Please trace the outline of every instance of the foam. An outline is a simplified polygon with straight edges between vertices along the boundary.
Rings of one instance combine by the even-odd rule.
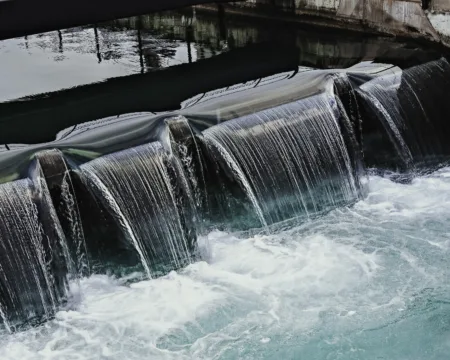
[[[68,309],[57,314],[56,319],[38,328],[12,335],[0,335],[0,360],[56,359],[286,359],[296,358],[319,359],[443,359],[450,349],[448,320],[450,293],[447,283],[449,272],[450,169],[444,169],[431,175],[415,179],[411,184],[399,184],[382,177],[369,177],[367,198],[351,207],[334,210],[327,215],[273,235],[249,235],[214,231],[199,240],[206,259],[164,277],[130,284],[130,279],[117,279],[103,275],[94,275],[72,285],[73,297]]]

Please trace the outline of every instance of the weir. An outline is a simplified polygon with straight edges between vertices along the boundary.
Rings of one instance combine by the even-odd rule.
[[[102,119],[60,132],[54,142],[13,147],[0,152],[0,260],[0,313],[5,327],[12,331],[17,324],[29,325],[52,317],[67,299],[67,283],[91,273],[112,272],[122,269],[141,270],[147,279],[182,267],[201,258],[196,237],[212,229],[240,230],[255,227],[270,232],[270,225],[294,218],[301,221],[356,201],[364,195],[363,177],[368,168],[414,172],[448,164],[450,156],[448,143],[449,127],[446,117],[450,109],[445,97],[450,85],[450,66],[444,58],[402,68],[393,65],[364,62],[347,69],[319,70],[305,67],[201,94],[185,101],[180,111],[154,114],[143,113]]]

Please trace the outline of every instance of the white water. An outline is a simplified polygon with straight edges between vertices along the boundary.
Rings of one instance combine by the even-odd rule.
[[[159,141],[145,145],[104,156],[82,165],[82,172],[89,187],[94,188],[98,193],[101,200],[119,221],[125,236],[137,251],[148,278],[151,278],[151,267],[162,258],[168,259],[178,268],[182,267],[182,261],[189,257],[188,242],[183,231],[181,216],[177,210],[176,199],[166,164],[167,160]]]
[[[242,186],[260,220],[261,225],[273,224],[300,214],[310,216],[322,211],[355,201],[359,196],[357,181],[354,176],[348,151],[338,123],[339,114],[337,110],[335,98],[331,91],[306,98],[301,100],[231,120],[210,128],[203,132],[205,143],[217,152],[236,179]]]
[[[336,210],[320,218],[276,235],[257,235],[249,238],[242,234],[211,233],[203,240],[207,261],[193,264],[181,271],[156,279],[126,285],[127,279],[114,279],[99,274],[83,279],[79,287],[73,284],[73,298],[69,310],[59,312],[54,320],[38,328],[12,335],[0,334],[0,360],[149,359],[355,359],[448,359],[450,347],[450,167],[426,177],[418,178],[408,185],[394,183],[385,178],[370,177],[368,196],[353,206]]]

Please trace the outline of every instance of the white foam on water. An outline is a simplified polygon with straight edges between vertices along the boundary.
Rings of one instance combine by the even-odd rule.
[[[80,288],[73,286],[73,298],[68,310],[59,312],[55,319],[38,328],[11,335],[0,335],[0,360],[153,359],[309,359],[446,359],[450,349],[450,256],[450,169],[444,169],[431,175],[415,179],[411,184],[399,184],[378,176],[369,178],[367,198],[351,207],[338,209],[322,217],[276,234],[248,236],[215,231],[200,240],[201,245],[210,244],[210,249],[204,249],[205,260],[161,278],[127,285],[127,279],[116,279],[101,275],[94,275],[81,281]]]

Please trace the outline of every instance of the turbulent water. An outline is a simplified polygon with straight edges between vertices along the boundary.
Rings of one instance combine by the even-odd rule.
[[[274,235],[213,232],[201,240],[205,261],[195,263],[161,278],[137,282],[100,275],[95,275],[72,284],[72,298],[66,310],[58,312],[54,320],[25,332],[0,335],[0,360],[33,359],[279,359],[447,359],[450,348],[450,289],[448,282],[450,271],[450,167],[429,175],[417,178],[410,184],[395,183],[386,178],[370,176],[367,183],[368,192],[366,197],[352,206],[334,210],[324,216],[278,232]]]

